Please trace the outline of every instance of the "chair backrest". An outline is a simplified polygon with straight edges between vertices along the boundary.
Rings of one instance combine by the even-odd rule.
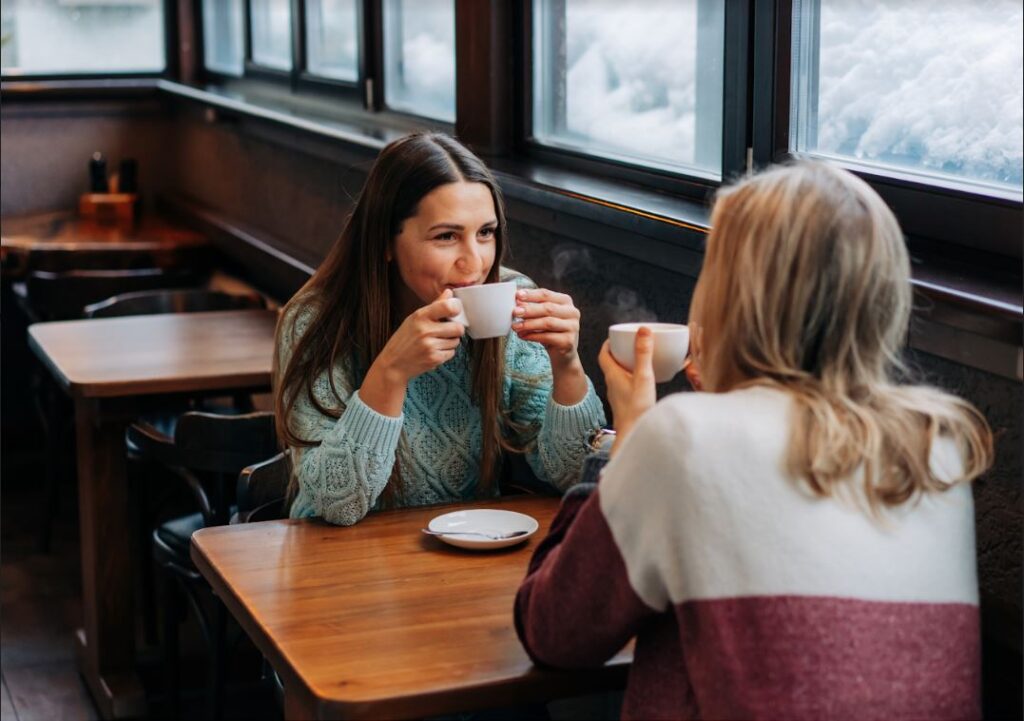
[[[182,415],[177,421],[174,437],[177,458],[181,466],[192,471],[228,474],[233,478],[244,468],[276,455],[279,451],[274,422],[274,414],[270,412],[258,412],[236,415],[228,415],[195,411],[190,411]]]
[[[29,271],[66,272],[76,270],[126,270],[164,267],[162,263],[157,262],[157,255],[147,250],[113,248],[107,249],[73,249],[65,248],[41,250],[35,250],[31,253],[29,261]]]
[[[258,308],[266,308],[265,300],[257,294],[245,295],[235,295],[217,291],[198,289],[169,289],[124,293],[90,305],[84,309],[84,317],[91,318],[154,314],[167,313],[187,313]]]
[[[172,269],[147,268],[130,270],[79,270],[63,272],[33,271],[26,277],[26,301],[33,315],[42,320],[59,320],[80,318],[85,306],[121,293],[160,288],[184,287],[197,285],[203,278],[202,273],[189,269]]]
[[[239,474],[236,492],[236,500],[238,511],[238,522],[243,523],[287,517],[286,494],[291,472],[290,456],[286,453],[279,453],[274,457],[247,467]]]

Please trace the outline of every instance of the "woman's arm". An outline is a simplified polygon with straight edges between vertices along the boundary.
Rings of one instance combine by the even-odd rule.
[[[538,546],[515,600],[514,613],[517,633],[531,659],[540,664],[564,668],[596,667],[607,661],[636,634],[642,621],[657,612],[645,604],[631,587],[625,563],[602,512],[598,493],[592,484],[579,484],[568,492],[546,538]]]
[[[290,420],[299,436],[320,445],[296,449],[295,469],[299,490],[290,512],[293,517],[318,516],[335,525],[353,525],[368,513],[387,484],[391,475],[403,422],[403,416],[392,417],[381,414],[368,407],[355,391],[343,399],[347,405],[340,418],[333,419],[318,412],[307,399],[297,402]]]
[[[527,461],[538,477],[563,492],[577,482],[584,458],[590,450],[588,442],[593,433],[605,424],[603,407],[587,377],[583,376],[585,391],[579,401],[571,405],[564,405],[555,398],[548,356],[540,345],[523,341],[512,335],[509,339],[507,362],[509,378],[508,405],[513,421],[532,429],[533,441],[527,453]]]

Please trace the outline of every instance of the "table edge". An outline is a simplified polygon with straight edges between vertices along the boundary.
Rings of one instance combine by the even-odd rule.
[[[193,535],[190,545],[190,556],[198,569],[253,642],[282,677],[286,694],[301,692],[303,708],[316,709],[318,718],[415,718],[420,716],[479,710],[489,706],[470,707],[444,702],[450,692],[443,689],[412,695],[351,700],[318,693],[296,671],[284,652],[263,629],[251,611],[213,565],[201,545],[204,537],[229,532],[233,526],[219,526],[199,529]],[[542,673],[562,673],[580,676],[569,694],[542,694],[550,699],[572,695],[577,690],[581,695],[602,688],[624,688],[632,657],[623,659],[621,650],[601,667],[582,669],[552,669],[540,668],[534,664],[529,667],[525,677],[535,677]],[[515,704],[517,697],[514,692],[522,693],[521,675],[492,684],[460,687],[461,696],[479,694],[484,688],[496,697],[496,705]],[[266,523],[300,524],[309,519],[277,519]],[[438,508],[466,505],[461,503],[436,504]],[[543,685],[545,680],[541,678],[534,683]],[[389,512],[396,512],[409,509],[396,509]]]

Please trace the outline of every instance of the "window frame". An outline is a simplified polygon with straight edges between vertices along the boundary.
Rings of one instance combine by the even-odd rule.
[[[4,82],[18,82],[83,81],[112,79],[121,80],[144,79],[173,79],[179,73],[178,56],[178,45],[179,37],[178,26],[177,3],[173,0],[162,0],[160,4],[163,10],[164,63],[164,68],[160,71],[131,71],[127,72],[109,71],[82,73],[59,73],[9,74],[0,72],[0,79]]]
[[[400,123],[414,123],[428,129],[454,131],[455,123],[388,107],[384,101],[385,73],[383,27],[383,3],[379,0],[360,0],[356,2],[359,44],[357,66],[358,79],[353,82],[318,75],[309,70],[306,31],[307,8],[305,0],[290,0],[292,25],[291,29],[292,69],[286,72],[253,62],[252,54],[251,0],[243,0],[243,71],[239,77],[206,68],[204,55],[205,51],[201,7],[195,9],[192,20],[195,27],[198,79],[202,82],[228,86],[240,83],[246,85],[266,83],[285,89],[296,95],[342,100],[349,106],[385,119],[389,118]]]
[[[869,183],[895,213],[912,249],[989,265],[997,265],[1000,257],[1022,258],[1020,214],[1023,206],[1020,201],[911,178],[895,169],[890,173],[830,158],[829,162],[848,169]],[[772,0],[756,4],[753,26],[753,159],[756,167],[795,160],[800,156],[789,149],[793,15],[793,0]]]
[[[723,183],[747,171],[750,124],[747,116],[750,94],[750,38],[753,0],[731,0],[724,2],[722,117],[721,181],[681,172],[658,168],[641,163],[603,157],[580,150],[550,146],[538,141],[533,134],[533,72],[535,60],[533,53],[534,0],[519,0],[514,35],[519,41],[516,53],[521,68],[517,76],[517,129],[516,150],[520,156],[573,171],[644,186],[660,191],[674,193],[690,199],[704,200]]]

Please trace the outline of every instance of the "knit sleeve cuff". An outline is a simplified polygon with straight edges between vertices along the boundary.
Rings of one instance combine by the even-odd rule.
[[[336,428],[353,446],[375,448],[384,453],[392,453],[397,447],[403,425],[404,415],[393,417],[381,414],[366,405],[356,391],[350,396],[345,410]]]
[[[545,426],[549,429],[552,436],[562,439],[585,439],[595,430],[601,427],[604,423],[604,414],[603,407],[588,378],[588,393],[579,403],[569,406],[561,405],[554,400],[553,396],[549,399]]]

